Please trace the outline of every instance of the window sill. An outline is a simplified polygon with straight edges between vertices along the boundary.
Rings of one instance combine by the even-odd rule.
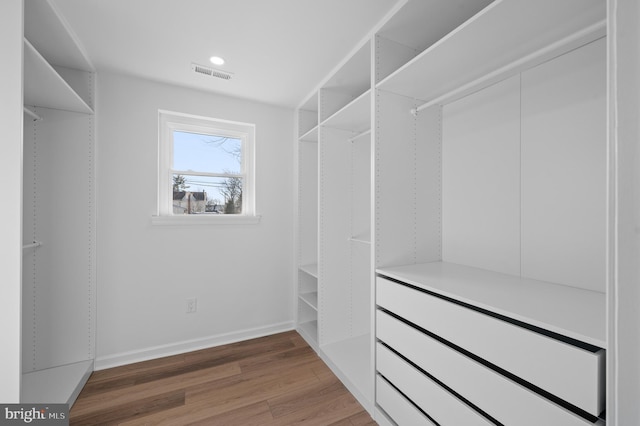
[[[247,224],[245,225],[257,224],[261,221],[261,216],[257,215],[252,216],[248,215],[181,215],[171,216],[152,216],[151,221],[152,225],[165,226],[182,226],[205,225],[226,225]]]

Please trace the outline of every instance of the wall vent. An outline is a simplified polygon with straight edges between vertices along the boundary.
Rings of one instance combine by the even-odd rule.
[[[232,79],[233,73],[228,72],[193,63],[191,65],[191,69],[196,73],[212,77],[220,78],[226,80]]]

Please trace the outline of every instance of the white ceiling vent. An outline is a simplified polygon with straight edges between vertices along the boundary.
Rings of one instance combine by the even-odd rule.
[[[191,65],[191,69],[196,73],[212,77],[220,78],[226,80],[232,79],[233,73],[228,72],[197,64],[193,63]]]

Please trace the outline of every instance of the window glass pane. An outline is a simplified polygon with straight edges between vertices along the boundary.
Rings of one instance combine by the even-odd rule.
[[[241,171],[242,149],[242,143],[241,139],[220,136],[191,133],[180,131],[173,131],[173,168],[179,170],[212,173],[220,173],[239,174]]]
[[[173,191],[173,214],[242,214],[242,198],[243,180],[239,177],[215,177],[192,175],[182,175],[174,174],[172,179]]]

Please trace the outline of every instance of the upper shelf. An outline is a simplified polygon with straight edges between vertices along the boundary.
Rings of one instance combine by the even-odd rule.
[[[319,133],[318,128],[318,126],[316,126],[310,130],[301,136],[300,136],[299,140],[305,142],[318,142]]]
[[[606,2],[598,0],[497,0],[491,4],[383,80],[377,85],[381,89],[428,102],[500,70],[533,55],[542,60],[551,59],[547,55],[559,54],[558,49],[551,49],[545,55],[541,52],[557,43],[564,45],[564,50],[577,47],[576,43],[585,43],[604,33],[606,14]]]
[[[94,68],[70,27],[50,0],[25,0],[24,29],[25,36],[40,54],[52,65],[93,72]]]
[[[371,126],[371,91],[370,89],[335,113],[321,124],[333,128],[351,131],[359,133],[368,130]]]
[[[371,64],[371,52],[370,41],[368,41],[352,56],[323,84],[322,88],[347,94],[358,96],[369,88],[371,84],[370,78]]]
[[[375,82],[379,82],[430,46],[435,43],[491,3],[494,0],[409,0],[376,32],[376,63]]]
[[[340,67],[322,86],[320,90],[320,122],[324,121],[353,101],[371,88],[371,42],[369,41],[363,45],[344,63]]]
[[[391,17],[376,33],[381,36],[403,46],[410,47],[419,52],[424,50],[455,28],[490,4],[494,0],[432,0],[426,1],[410,0]]]
[[[42,56],[33,46],[29,41],[24,39],[24,104],[90,114],[94,113],[92,109],[78,94]]]

